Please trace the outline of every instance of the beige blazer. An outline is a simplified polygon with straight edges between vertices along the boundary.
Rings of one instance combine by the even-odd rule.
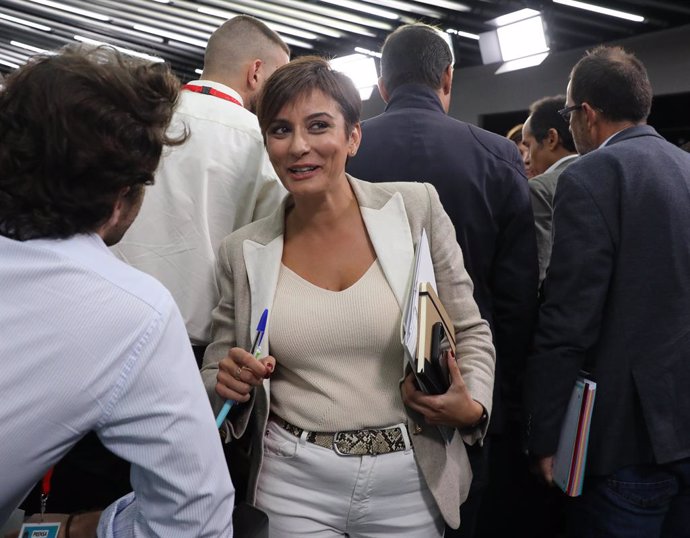
[[[456,332],[458,362],[465,382],[473,398],[491,412],[495,356],[489,325],[481,318],[473,296],[473,284],[465,269],[461,250],[455,239],[455,231],[432,185],[417,183],[368,183],[348,176],[377,257],[402,311],[412,276],[415,244],[424,227],[428,235],[439,295],[453,320]],[[236,346],[249,349],[261,313],[272,305],[277,284],[282,254],[285,211],[293,201],[288,197],[274,214],[239,229],[224,240],[219,251],[217,276],[222,298],[213,313],[212,342],[204,357],[202,376],[215,412],[219,411],[223,403],[214,391],[219,360],[226,356],[229,348]],[[486,432],[486,425],[472,432],[455,435],[451,443],[446,446],[435,427],[426,424],[423,418],[408,409],[408,425],[417,462],[446,522],[455,529],[460,525],[459,505],[466,500],[472,477],[464,442],[470,444],[481,440]],[[270,407],[270,384],[268,380],[254,391],[251,401],[232,413],[230,429],[235,438],[243,436],[251,420],[250,434],[255,446],[261,447]],[[252,451],[248,501],[254,502],[258,474],[262,463],[263,449]],[[262,351],[265,355],[270,353],[270,315]],[[405,365],[401,355],[401,374]]]

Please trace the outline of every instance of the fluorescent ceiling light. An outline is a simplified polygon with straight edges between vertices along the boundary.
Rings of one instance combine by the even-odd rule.
[[[355,47],[355,52],[366,55],[378,58],[382,58],[382,54],[379,52],[371,51],[371,50],[360,47]]]
[[[17,64],[0,58],[0,64],[4,65],[11,68],[15,68],[15,69],[20,67],[21,66]]]
[[[10,44],[16,47],[36,53],[43,54],[55,54],[55,52],[51,51],[20,42],[12,40]]]
[[[124,54],[157,63],[164,62],[164,59],[159,57],[121,47],[108,43],[77,35],[75,35],[74,39],[80,42],[96,46],[109,46]]]
[[[152,0],[155,2],[163,4],[170,4],[171,2],[171,0]]]
[[[270,21],[265,21],[265,24],[275,31],[281,34],[287,34],[305,39],[313,40],[318,39],[318,35],[314,33]],[[213,8],[201,7],[197,9],[198,12],[218,17],[225,20],[232,18],[240,14],[228,11],[220,10]]]
[[[421,3],[430,5],[436,7],[452,10],[463,12],[467,12],[471,11],[471,7],[464,4],[447,0],[415,0]]]
[[[287,25],[299,27],[328,37],[339,38],[343,37],[343,34],[329,27],[325,26],[297,20],[293,18],[256,9],[249,8],[244,10],[249,14],[260,17],[267,23],[270,21],[279,21]],[[197,9],[198,12],[213,15],[218,13],[216,9],[216,13],[212,13],[212,8],[202,7]]]
[[[487,23],[498,27],[503,26],[510,24],[529,18],[540,15],[540,12],[529,8],[525,8],[514,12],[503,15],[487,21]]]
[[[193,38],[177,33],[144,25],[137,24],[132,27],[136,30],[149,33],[188,44],[205,49],[208,41],[208,36],[205,41]]]
[[[280,35],[280,36],[286,44],[302,48],[308,49],[312,49],[314,48],[312,44],[307,42],[301,41],[284,35]]]
[[[477,40],[479,40],[479,35],[450,28],[446,30],[447,33],[470,39]]]
[[[378,77],[374,60],[373,58],[362,54],[353,54],[347,56],[331,59],[330,64],[333,69],[342,73],[350,78],[360,93],[360,97],[364,100],[368,99],[373,91],[373,87],[377,85]]]
[[[495,73],[498,74],[536,66],[542,63],[549,53],[545,52],[543,53],[517,59],[506,62],[499,67]]]
[[[505,62],[545,52],[548,52],[549,48],[546,42],[541,15],[530,19],[523,20],[509,25],[500,27],[496,30],[502,58]]]
[[[642,16],[608,8],[607,8],[574,0],[553,0],[553,3],[559,4],[590,11],[635,22],[644,22],[645,18]]]
[[[363,0],[366,2],[371,3],[391,9],[396,9],[400,11],[412,13],[438,19],[442,18],[442,14],[438,11],[418,4],[413,4],[398,0]]]
[[[303,17],[307,16],[312,17],[313,22],[321,22],[317,19],[322,19],[323,23],[341,29],[358,33],[362,33],[355,30],[347,30],[347,28],[343,28],[341,24],[347,25],[351,23],[355,25],[362,25],[383,30],[392,30],[393,28],[390,23],[375,19],[361,16],[341,9],[337,9],[301,0],[272,0],[268,9],[288,15],[292,15],[295,11]],[[252,0],[241,0],[241,4],[258,4],[260,8],[267,4]],[[291,8],[287,10],[274,4],[278,4]],[[336,5],[340,5],[339,1]]]
[[[282,34],[288,34],[296,37],[300,37],[304,39],[314,40],[318,39],[318,35],[314,33],[301,30],[290,27],[279,23],[274,23],[270,21],[266,22],[267,26],[276,32]]]
[[[82,9],[50,0],[28,0],[34,3],[64,11],[92,18],[106,22],[110,21],[110,18],[104,15],[91,11]]]
[[[0,13],[0,18],[22,25],[41,30],[49,32],[52,31],[52,28],[47,26],[16,17],[2,13]]]
[[[242,9],[244,13],[275,19],[275,14],[282,14],[291,21],[286,23],[298,27],[305,27],[305,21],[344,31],[376,38],[376,35],[360,24],[367,24],[377,28],[386,29],[392,29],[392,25],[349,14],[342,11],[306,3],[300,0],[273,0],[275,3],[268,4],[254,0],[242,0]],[[330,14],[326,16],[314,14],[317,12]],[[359,24],[353,24],[347,20],[356,20]]]
[[[393,20],[399,20],[400,16],[393,12],[385,10],[363,3],[351,0],[321,0],[326,3],[333,4],[338,6],[356,11],[360,11],[371,15]]]

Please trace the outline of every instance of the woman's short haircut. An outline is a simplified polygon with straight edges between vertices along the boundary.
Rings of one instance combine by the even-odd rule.
[[[587,103],[600,111],[603,116],[611,121],[625,121],[640,122],[646,120],[651,110],[652,98],[652,89],[645,66],[632,54],[619,47],[600,46],[588,52],[572,69],[570,80],[571,95],[575,104]]]
[[[333,70],[326,59],[316,56],[305,56],[296,59],[287,64],[280,67],[269,77],[264,86],[258,103],[257,114],[261,130],[265,138],[266,133],[270,124],[277,116],[286,104],[294,103],[297,99],[308,96],[314,91],[320,91],[337,102],[345,121],[346,133],[351,133],[354,127],[360,120],[362,104],[359,93],[351,79],[341,72]]]
[[[450,48],[437,29],[426,24],[419,23],[401,26],[388,36],[383,45],[381,63],[381,74],[384,85],[388,93],[392,94],[395,89],[404,84],[412,83],[423,84],[434,90],[441,88],[443,73],[453,62],[453,57]]]
[[[545,97],[533,103],[530,107],[530,130],[536,141],[541,144],[548,135],[550,129],[555,129],[558,134],[561,144],[568,152],[576,152],[573,139],[569,129],[569,125],[558,112],[566,106],[566,98],[563,94],[557,96]]]
[[[75,234],[95,232],[111,215],[118,196],[128,186],[133,194],[151,183],[164,145],[182,143],[186,137],[186,133],[174,140],[165,134],[179,93],[179,81],[164,63],[154,63],[125,56],[108,47],[67,46],[53,55],[37,56],[7,77],[4,88],[0,93],[0,234],[18,240],[37,238],[66,238]]]

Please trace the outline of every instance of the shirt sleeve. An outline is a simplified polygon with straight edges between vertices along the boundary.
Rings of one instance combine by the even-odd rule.
[[[114,453],[132,463],[131,480],[134,492],[108,507],[101,518],[98,536],[115,537],[135,537],[186,538],[192,536],[202,538],[231,537],[234,492],[210,406],[201,381],[180,314],[170,298],[168,311],[152,322],[148,330],[131,352],[96,429],[105,446]]]

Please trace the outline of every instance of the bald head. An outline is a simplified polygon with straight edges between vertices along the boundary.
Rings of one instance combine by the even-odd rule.
[[[208,42],[205,54],[204,68],[202,78],[226,84],[239,93],[243,98],[245,107],[253,110],[258,94],[266,79],[279,67],[289,61],[289,49],[281,37],[260,20],[244,15],[240,15],[227,21],[214,32]]]

